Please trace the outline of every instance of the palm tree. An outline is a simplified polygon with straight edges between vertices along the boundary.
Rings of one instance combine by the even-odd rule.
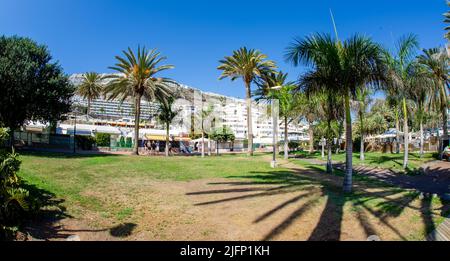
[[[170,125],[175,117],[176,117],[179,111],[173,109],[172,107],[174,102],[174,98],[172,97],[168,97],[168,98],[162,101],[160,101],[160,105],[158,109],[158,118],[161,122],[165,124],[166,133],[165,150],[165,156],[168,157],[169,155],[169,135]]]
[[[286,82],[288,74],[281,71],[277,73],[273,72],[267,73],[263,73],[258,82],[258,88],[255,92],[254,96],[256,101],[273,99],[277,99],[279,103],[280,115],[283,119],[284,123],[284,158],[288,159],[289,148],[288,147],[288,125],[295,113],[294,112],[297,107],[297,95],[293,92],[296,88],[292,82]],[[278,89],[272,89],[275,87],[281,87]]]
[[[403,169],[407,169],[408,164],[409,137],[408,126],[407,96],[416,80],[417,72],[414,68],[415,64],[415,53],[419,45],[416,35],[411,34],[401,37],[398,41],[396,47],[396,51],[393,55],[386,51],[384,53],[385,61],[388,67],[388,78],[386,87],[397,94],[401,100],[401,106],[403,114],[404,149]]]
[[[297,106],[295,110],[301,117],[307,121],[309,128],[308,127],[309,145],[309,152],[311,155],[314,151],[314,123],[319,119],[320,109],[320,98],[316,95],[310,94],[308,95],[303,92],[299,92],[297,95]]]
[[[304,77],[307,80],[314,83],[319,86],[324,86],[332,90],[336,95],[340,94],[344,97],[345,113],[346,149],[346,171],[343,188],[345,192],[350,192],[352,187],[352,132],[350,106],[350,99],[355,93],[358,86],[378,83],[383,74],[382,66],[381,51],[380,46],[367,37],[356,35],[348,39],[343,43],[337,39],[333,39],[330,35],[324,34],[317,34],[303,39],[297,39],[287,48],[286,59],[291,62],[296,66],[301,62],[311,67]]]
[[[276,67],[274,62],[266,59],[268,57],[260,52],[260,51],[252,49],[248,50],[245,46],[240,49],[233,51],[233,55],[225,57],[223,60],[220,60],[220,65],[216,68],[223,71],[219,78],[220,79],[228,77],[233,81],[239,78],[242,78],[244,82],[246,90],[247,120],[248,151],[248,155],[253,155],[253,141],[252,118],[252,112],[251,107],[252,103],[251,98],[251,83],[253,82],[264,73],[273,71]]]
[[[444,49],[432,48],[433,49],[424,50],[424,53],[418,57],[418,61],[425,66],[429,76],[434,80],[435,86],[431,93],[432,93],[431,98],[438,101],[440,107],[440,111],[442,115],[443,137],[444,140],[448,139],[448,130],[447,126],[448,122],[447,114],[448,106],[448,95],[446,87],[449,81],[448,76],[450,72],[449,65],[449,57]],[[442,152],[442,142],[439,150]]]
[[[363,161],[365,160],[364,153],[364,143],[365,133],[367,130],[364,120],[367,108],[371,102],[370,95],[371,95],[371,91],[365,86],[360,86],[360,87],[356,89],[356,104],[359,121],[360,143],[360,160]]]
[[[171,65],[158,65],[167,58],[159,55],[161,54],[154,49],[148,50],[144,47],[142,48],[138,47],[137,54],[137,58],[134,52],[129,47],[127,51],[122,51],[125,57],[115,56],[118,61],[115,65],[109,68],[118,72],[118,74],[114,74],[110,76],[111,80],[105,90],[109,100],[114,99],[120,99],[122,102],[129,98],[134,99],[135,119],[134,142],[133,154],[138,155],[139,127],[141,108],[141,99],[143,97],[150,101],[163,101],[172,95],[169,85],[170,83],[177,85],[173,80],[167,78],[155,77],[155,74],[165,70],[175,68]]]
[[[278,90],[272,90],[268,97],[279,100],[279,109],[280,115],[283,119],[284,123],[284,159],[288,159],[289,148],[288,147],[288,125],[290,121],[294,116],[295,108],[297,107],[296,103],[297,101],[296,96],[293,92],[297,87],[293,85],[284,85]]]
[[[194,124],[196,124],[196,129],[200,129],[201,131],[201,140],[202,138],[201,147],[201,157],[205,157],[205,151],[204,147],[205,143],[205,134],[208,134],[208,140],[210,139],[209,134],[213,133],[211,132],[213,131],[209,128],[213,125],[210,123],[214,120],[210,117],[214,111],[214,107],[212,104],[208,104],[205,108],[203,105],[203,96],[202,99],[202,108],[195,113],[194,118]]]
[[[448,12],[444,13],[444,17],[445,17],[444,21],[446,24],[450,24],[450,11],[446,11]],[[447,25],[445,28],[446,33],[445,36],[447,39],[448,40],[450,41],[450,25]],[[449,6],[450,8],[450,1],[447,1],[447,6]]]
[[[103,87],[102,83],[104,79],[105,78],[101,75],[95,72],[87,72],[82,75],[82,78],[81,83],[78,87],[77,92],[82,98],[86,99],[88,103],[87,108],[87,115],[90,115],[91,101],[100,97],[100,96],[103,91]]]

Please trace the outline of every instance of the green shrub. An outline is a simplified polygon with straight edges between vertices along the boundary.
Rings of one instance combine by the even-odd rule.
[[[108,147],[110,146],[110,141],[111,135],[106,133],[96,133],[95,139],[97,146]]]
[[[122,136],[121,135],[119,142],[119,146],[121,147],[125,147],[125,138]]]
[[[128,137],[127,136],[126,141],[125,147],[130,148],[132,147],[132,138],[130,137]]]
[[[77,136],[76,137],[76,141],[77,147],[82,149],[83,150],[91,150],[93,146],[94,143],[95,145],[95,138],[91,136],[83,136],[79,135]]]
[[[17,174],[21,163],[18,158],[18,154],[13,149],[12,152],[2,151],[0,153],[0,239],[7,239],[14,238],[19,226],[23,220],[32,210],[39,209],[38,203],[29,196],[29,191],[23,188],[23,183]],[[4,134],[3,130],[0,130],[1,133],[0,138],[0,142],[2,142],[9,137]]]

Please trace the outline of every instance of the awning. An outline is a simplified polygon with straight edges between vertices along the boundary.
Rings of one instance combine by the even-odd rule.
[[[192,140],[188,137],[174,137],[174,140],[177,141],[189,141]]]
[[[164,135],[145,135],[145,138],[148,140],[165,141],[166,140],[166,136]]]

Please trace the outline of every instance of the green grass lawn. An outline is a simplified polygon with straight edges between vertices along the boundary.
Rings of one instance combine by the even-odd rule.
[[[180,239],[166,231],[189,229],[195,230],[195,226],[200,226],[202,218],[208,218],[218,209],[201,208],[202,212],[186,217],[186,213],[193,208],[193,203],[187,200],[186,192],[207,190],[211,180],[219,178],[228,179],[236,183],[235,188],[246,186],[243,193],[257,188],[251,186],[277,186],[266,195],[280,195],[279,199],[284,199],[283,195],[295,195],[295,193],[307,193],[313,200],[324,213],[336,213],[340,215],[331,214],[330,220],[324,218],[324,214],[312,217],[331,224],[320,224],[320,232],[341,222],[343,228],[350,227],[354,222],[371,223],[387,238],[400,239],[419,239],[431,230],[443,219],[436,209],[442,209],[443,203],[439,201],[423,202],[417,199],[417,194],[391,186],[373,179],[355,175],[355,192],[349,195],[343,194],[339,174],[329,177],[321,173],[324,167],[301,162],[306,172],[295,173],[286,165],[273,170],[269,165],[269,154],[260,153],[250,158],[244,154],[215,156],[202,158],[198,156],[184,157],[159,157],[116,155],[66,155],[46,153],[28,153],[21,153],[22,163],[19,174],[30,186],[34,186],[51,194],[56,198],[65,200],[62,204],[66,214],[88,223],[92,227],[101,228],[111,224],[118,224],[126,222],[136,224],[141,233],[152,233],[149,239]],[[256,213],[264,209],[267,203],[266,198],[262,197],[249,205],[245,201],[236,201],[234,207],[238,213]],[[211,194],[210,200],[230,196],[223,188]],[[196,239],[214,239],[214,233],[198,232]],[[379,222],[391,225],[391,218],[393,224],[399,224],[395,234]],[[247,229],[246,222],[242,221],[243,230]],[[370,216],[368,221],[360,212]],[[327,232],[323,232],[323,238],[327,239]],[[209,227],[208,230],[214,231],[215,227]],[[348,217],[340,221],[341,216]],[[277,223],[269,225],[276,227]],[[424,207],[426,212],[421,212]]]
[[[403,171],[403,159],[404,155],[402,153],[398,154],[385,153],[375,152],[366,152],[364,161],[360,161],[360,153],[355,152],[353,155],[353,164],[357,165],[374,167],[390,169],[397,171]],[[421,159],[418,153],[409,153],[409,169],[413,170],[419,168],[423,164],[430,161],[435,160],[432,153],[425,153]],[[307,151],[296,151],[298,152],[293,152],[293,154],[302,158],[307,158],[322,159],[320,150],[310,155]],[[333,153],[332,158],[333,161],[345,162],[345,153],[341,153],[337,154]],[[326,152],[325,154],[325,161],[326,159]]]

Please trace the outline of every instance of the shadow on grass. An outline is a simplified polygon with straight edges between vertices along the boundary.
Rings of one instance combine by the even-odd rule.
[[[80,153],[62,152],[36,151],[38,150],[20,150],[20,155],[29,156],[33,156],[47,158],[81,158],[102,157],[113,157],[122,156],[124,155],[105,153],[98,152],[90,153],[84,152]]]
[[[401,215],[404,210],[408,208],[419,210],[428,233],[434,226],[433,215],[439,215],[432,208],[431,204],[418,208],[410,205],[420,194],[414,193],[388,185],[383,182],[378,182],[366,177],[356,177],[354,192],[350,194],[344,194],[341,187],[342,173],[336,171],[336,175],[325,174],[319,166],[312,165],[302,170],[287,171],[277,170],[262,172],[253,172],[249,175],[237,176],[229,176],[229,178],[247,179],[243,181],[235,181],[207,183],[211,186],[218,185],[229,185],[231,189],[216,189],[187,193],[188,196],[222,194],[223,198],[200,202],[194,205],[202,206],[227,202],[237,202],[248,199],[288,194],[293,196],[288,199],[265,211],[253,220],[254,224],[268,220],[281,210],[289,206],[298,206],[283,221],[274,225],[268,233],[260,239],[269,240],[275,239],[281,235],[291,226],[302,218],[306,213],[324,203],[324,208],[318,219],[317,225],[313,228],[308,240],[340,240],[344,213],[349,209],[362,227],[367,237],[378,234],[374,223],[380,223],[397,235],[399,239],[407,240],[409,235],[405,235],[391,223],[390,219]],[[230,193],[239,193],[238,195],[226,196]],[[262,188],[261,185],[269,185]],[[272,197],[269,200],[276,200]]]

